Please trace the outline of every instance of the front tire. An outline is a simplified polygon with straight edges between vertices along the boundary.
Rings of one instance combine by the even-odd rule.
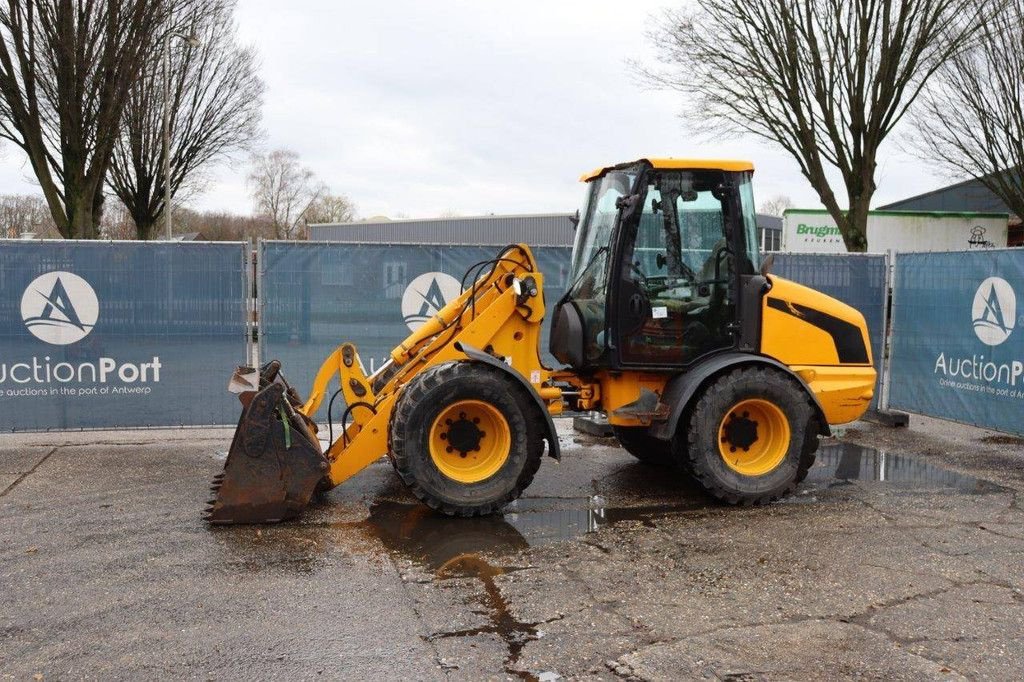
[[[476,516],[494,513],[521,495],[537,470],[543,447],[536,447],[536,435],[529,425],[518,396],[518,387],[498,370],[481,363],[462,361],[439,364],[421,372],[404,388],[395,407],[389,431],[389,449],[399,476],[416,497],[432,508],[452,516]]]
[[[793,491],[813,464],[817,447],[817,414],[805,390],[790,377],[773,369],[760,367],[745,367],[732,371],[717,379],[705,389],[692,410],[687,431],[689,464],[694,477],[705,490],[718,499],[729,504],[753,505],[775,500]]]

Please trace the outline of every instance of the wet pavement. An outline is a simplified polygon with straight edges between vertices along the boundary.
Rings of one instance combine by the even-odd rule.
[[[865,677],[906,679],[1015,678],[1024,667],[1024,515],[1017,503],[1024,481],[1023,444],[982,433],[965,443],[907,436],[898,448],[894,434],[863,425],[824,445],[807,481],[787,500],[758,509],[720,507],[680,476],[637,463],[611,441],[576,436],[562,420],[563,462],[545,461],[533,486],[501,516],[470,520],[440,518],[408,496],[386,462],[381,462],[318,502],[300,522],[268,527],[206,528],[198,516],[229,434],[222,431],[0,437],[0,676],[17,679],[150,678],[624,679]]]

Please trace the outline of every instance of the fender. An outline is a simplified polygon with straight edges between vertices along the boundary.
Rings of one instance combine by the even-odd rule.
[[[484,363],[501,370],[516,380],[532,399],[539,413],[543,416],[546,430],[544,437],[548,444],[548,455],[556,460],[560,460],[560,447],[554,423],[549,411],[536,391],[517,370],[489,354],[457,341],[453,346],[472,360]]]
[[[715,376],[726,370],[743,365],[764,365],[780,370],[797,381],[810,398],[819,418],[821,436],[831,436],[831,430],[818,399],[803,380],[787,366],[771,357],[737,352],[726,352],[708,359],[687,372],[677,375],[668,381],[660,401],[670,406],[669,418],[664,422],[653,424],[649,430],[650,435],[661,440],[670,440],[677,431],[678,424],[684,412],[701,388]]]

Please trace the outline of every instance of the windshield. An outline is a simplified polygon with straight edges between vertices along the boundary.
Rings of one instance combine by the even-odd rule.
[[[589,183],[589,190],[575,238],[572,259],[572,274],[571,281],[575,281],[582,275],[585,268],[595,269],[592,263],[602,247],[608,247],[617,214],[616,202],[620,197],[628,195],[631,191],[638,173],[638,169],[627,169],[620,171],[611,171],[600,178]]]
[[[752,185],[752,174],[748,172],[742,174],[739,184],[739,190],[743,222],[743,230],[747,259],[745,271],[741,270],[741,274],[752,274],[760,268],[760,255],[757,234],[757,218]]]
[[[611,240],[618,213],[617,200],[631,193],[640,168],[610,171],[600,178],[589,183],[589,192],[577,231],[572,258],[571,288],[568,295],[577,307],[584,326],[584,352],[586,360],[593,361],[600,357],[606,347],[605,312],[609,273],[608,262]]]

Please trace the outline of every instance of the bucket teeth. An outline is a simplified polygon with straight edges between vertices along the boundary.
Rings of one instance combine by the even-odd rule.
[[[329,470],[329,465],[307,420],[295,410],[285,393],[287,385],[283,380],[275,382],[280,363],[267,364],[260,382],[262,388],[246,402],[222,470],[209,482],[214,498],[204,515],[210,524],[269,523],[297,517],[308,504],[312,495]]]

